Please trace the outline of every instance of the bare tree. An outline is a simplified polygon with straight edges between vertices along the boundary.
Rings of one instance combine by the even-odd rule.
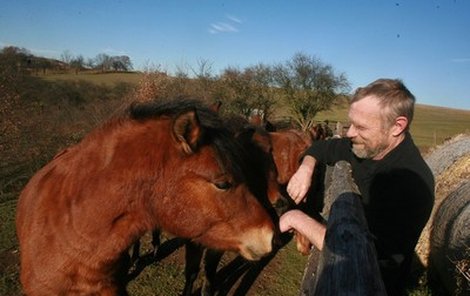
[[[219,79],[219,91],[224,102],[225,109],[230,113],[240,114],[246,117],[250,116],[252,112],[256,112],[265,117],[270,114],[272,108],[275,102],[274,97],[274,90],[272,87],[272,79],[271,68],[263,64],[259,64],[241,70],[237,68],[231,67],[225,69]]]
[[[214,84],[215,78],[212,73],[212,63],[205,59],[201,59],[197,61],[197,70],[191,67],[191,71],[192,71],[195,78],[193,79],[195,84],[194,87],[195,94],[204,100],[209,101],[212,99],[212,103],[220,99],[213,96]]]
[[[87,58],[85,65],[87,68],[92,69],[95,67],[95,60],[92,58]]]
[[[292,59],[282,64],[279,64],[274,67],[273,74],[274,79],[278,87],[280,87],[286,98],[293,120],[297,122],[302,129],[307,130],[313,125],[315,116],[318,112],[329,109],[340,94],[349,89],[349,84],[344,74],[336,75],[331,65],[325,64],[316,58],[302,53],[296,53]]]
[[[218,91],[221,98],[223,102],[225,112],[232,114],[239,114],[248,117],[252,109],[250,105],[251,91],[248,82],[243,75],[243,73],[240,69],[233,67],[227,67],[223,72],[218,80],[219,89]]]
[[[212,63],[209,61],[205,59],[199,59],[197,62],[197,68],[195,69],[191,66],[191,70],[196,78],[201,79],[210,79],[212,76]]]
[[[101,53],[97,55],[95,59],[95,67],[102,70],[100,71],[102,72],[109,71],[111,68],[111,57],[108,55],[104,53]]]
[[[71,59],[70,62],[70,66],[75,70],[75,74],[76,74],[83,68],[85,63],[84,58],[82,55],[78,55],[77,57]]]
[[[71,52],[69,51],[71,50],[64,50],[62,54],[61,55],[61,61],[67,64],[71,64],[70,63],[72,60],[73,56]]]
[[[274,85],[273,75],[272,68],[264,64],[261,63],[254,66],[249,67],[244,70],[245,75],[250,79],[251,83],[252,96],[250,100],[253,109],[259,110],[262,114],[263,119],[267,119],[271,114],[273,110],[272,110],[276,102],[276,97]]]

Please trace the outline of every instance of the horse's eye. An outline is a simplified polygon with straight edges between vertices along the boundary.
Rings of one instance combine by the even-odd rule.
[[[214,183],[217,188],[223,190],[227,190],[231,188],[232,186],[232,184],[230,182],[226,181],[222,181],[220,182],[216,182]]]

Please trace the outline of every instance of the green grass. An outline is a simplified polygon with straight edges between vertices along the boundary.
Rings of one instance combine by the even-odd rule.
[[[294,296],[298,294],[304,268],[308,258],[307,256],[303,256],[296,250],[295,241],[292,240],[278,252],[274,258],[269,261],[259,274],[248,292],[250,296]],[[139,275],[128,285],[128,289],[131,295],[180,295],[183,289],[184,279],[184,247],[181,246],[169,254],[159,261],[146,265]],[[227,251],[222,258],[222,262],[219,266],[219,273],[223,274],[222,278],[227,282],[226,276],[230,275],[232,279],[236,279],[234,283],[227,285],[230,287],[228,292],[231,296],[241,285],[242,278],[250,273],[246,271],[242,274],[237,273],[244,268],[232,268],[233,271],[228,273],[224,268],[231,265],[234,261],[236,255]],[[142,244],[141,249],[144,254],[150,251],[150,236],[146,235],[142,240]],[[199,276],[196,280],[194,286],[194,292],[203,285],[203,275],[201,271]],[[168,241],[163,240],[163,246]],[[252,271],[257,269],[249,269]],[[250,266],[249,264],[244,267]]]
[[[16,207],[17,199],[5,202],[1,203],[0,204],[0,250],[5,250],[13,248],[17,245],[16,234],[14,226],[15,224],[15,219]]]
[[[272,279],[271,280],[272,286],[270,287],[271,295],[298,295],[299,288],[301,285],[303,274],[305,268],[308,260],[308,256],[303,256],[297,251],[295,241],[293,240],[279,251],[277,255],[279,263],[278,272],[271,275]]]
[[[173,263],[168,263],[162,260],[161,262],[147,266],[143,272],[134,280],[128,285],[128,290],[130,295],[165,295],[169,296],[174,295],[176,296],[180,294],[183,289],[184,279],[184,266]],[[161,275],[165,275],[165,280],[157,280]]]
[[[415,141],[419,147],[426,148],[432,147],[441,144],[447,139],[461,133],[470,133],[470,110],[461,110],[444,108],[425,105],[417,105],[415,112],[415,117],[411,127],[411,132]]]
[[[19,282],[18,265],[18,261],[16,248],[17,244],[15,226],[16,200],[11,200],[6,202],[0,203],[0,295],[20,295],[21,288]]]

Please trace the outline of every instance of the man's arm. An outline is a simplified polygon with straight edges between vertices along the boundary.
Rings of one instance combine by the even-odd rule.
[[[326,226],[299,210],[291,210],[282,215],[279,222],[280,230],[281,232],[285,232],[291,230],[295,230],[307,238],[317,249],[322,250],[326,231]]]

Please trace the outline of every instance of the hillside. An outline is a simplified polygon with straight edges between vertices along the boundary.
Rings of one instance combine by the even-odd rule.
[[[411,132],[417,145],[424,150],[442,143],[447,139],[457,134],[470,131],[470,110],[464,110],[420,104],[418,100],[415,110],[415,116],[412,125]],[[48,75],[41,78],[50,81],[85,81],[91,83],[100,85],[104,84],[110,86],[120,83],[128,83],[132,85],[137,85],[144,74],[139,72],[117,73],[107,73],[101,74],[84,72],[77,74],[64,74]],[[347,104],[343,103],[338,105],[334,106],[332,110],[322,112],[318,114],[316,120],[319,121],[329,120],[331,122],[341,121],[342,122],[347,122]],[[276,112],[282,116],[286,114],[286,110],[279,106]]]
[[[79,141],[85,134],[108,118],[132,99],[141,83],[144,73],[103,73],[82,72],[75,74],[34,75],[31,79],[15,86],[21,89],[21,96],[16,92],[1,95],[0,126],[3,133],[0,143],[0,222],[0,291],[0,295],[21,295],[18,279],[18,255],[14,224],[17,197],[24,185],[35,172],[52,158],[60,150]],[[470,111],[422,105],[417,104],[415,116],[411,131],[418,145],[422,150],[426,150],[457,134],[470,131]],[[301,277],[306,258],[297,253],[293,244],[289,243],[266,265],[253,284],[248,295],[297,295]],[[137,278],[129,285],[133,295],[177,295],[181,289],[184,277],[184,268],[182,264],[184,253],[183,248],[174,247],[159,261],[144,262],[143,269],[137,273]],[[318,114],[317,120],[324,120],[345,122],[347,118],[347,103]],[[275,109],[275,115],[284,115],[287,111],[278,104]],[[232,262],[233,256],[227,255],[226,262]],[[143,250],[148,252],[148,241]],[[244,280],[239,276],[236,281]]]

